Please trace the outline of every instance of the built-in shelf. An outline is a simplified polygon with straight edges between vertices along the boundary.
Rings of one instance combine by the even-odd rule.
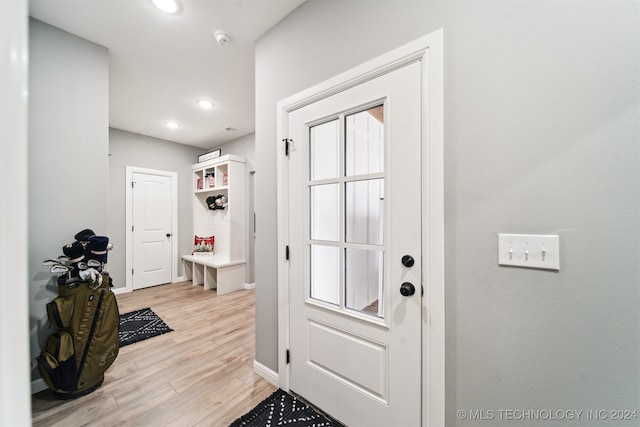
[[[242,272],[237,272],[237,276],[244,280],[246,219],[245,186],[245,159],[239,156],[231,155],[226,155],[193,165],[193,219],[194,235],[202,237],[215,236],[214,250],[216,265],[235,265],[234,269],[242,268]],[[228,201],[224,209],[210,210],[207,204],[207,198],[219,195],[224,195]],[[197,268],[193,265],[207,264],[207,268],[217,268],[203,255],[203,262],[198,262],[198,258],[185,257],[184,262],[189,262],[190,268]],[[215,280],[211,279],[207,282],[209,287]],[[238,288],[235,283],[232,288]]]
[[[221,159],[230,157],[228,156],[225,156],[194,165],[194,192],[209,192],[219,190],[228,189],[229,183],[229,161],[234,161],[229,159],[220,163]],[[216,162],[216,164],[211,164],[209,163]]]

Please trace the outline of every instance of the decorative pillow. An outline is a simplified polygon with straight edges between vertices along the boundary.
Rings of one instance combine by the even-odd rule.
[[[195,235],[194,238],[194,245],[202,244],[206,244],[213,245],[214,243],[215,237],[213,236],[206,237],[202,237]]]
[[[202,237],[195,235],[194,238],[194,249],[193,253],[213,253],[214,244],[214,240],[215,240],[214,236]]]

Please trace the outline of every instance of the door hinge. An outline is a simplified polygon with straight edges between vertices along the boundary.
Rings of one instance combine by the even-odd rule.
[[[421,285],[421,296],[424,296],[424,286]]]
[[[132,180],[131,184],[132,190],[134,187],[135,182],[133,182]]]
[[[290,259],[290,252],[288,244],[285,248],[285,259],[288,260]]]
[[[294,142],[292,141],[294,140],[285,138],[283,141],[285,144],[285,154],[288,158],[290,150],[290,145]]]
[[[132,267],[132,276],[134,273],[134,269]]]
[[[131,231],[133,232],[134,230],[134,226],[132,225]]]
[[[289,364],[290,362],[290,351],[288,348],[286,351],[286,364]]]

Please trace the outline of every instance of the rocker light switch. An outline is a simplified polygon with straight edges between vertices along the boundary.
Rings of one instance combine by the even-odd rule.
[[[498,248],[499,254],[498,261],[499,265],[541,269],[560,270],[559,257],[559,235],[534,235],[512,234],[498,234]]]

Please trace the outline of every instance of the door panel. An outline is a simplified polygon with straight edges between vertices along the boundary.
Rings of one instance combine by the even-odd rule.
[[[171,282],[172,275],[171,266],[171,237],[166,236],[172,234],[171,201],[171,177],[142,173],[133,173],[134,189],[132,193],[133,223],[133,288],[138,289]]]
[[[337,329],[330,325],[308,319],[308,332],[309,352],[308,356],[309,364],[338,381],[342,382],[346,385],[360,390],[364,393],[386,401],[388,368],[388,347],[363,337],[352,334],[347,331]]]
[[[420,61],[414,63],[289,113],[289,138],[293,140],[289,161],[290,311],[290,389],[347,425],[413,426],[421,424],[421,203]],[[403,282],[411,282],[417,290],[412,296],[402,296],[398,290]],[[416,261],[412,267],[403,266],[400,259],[409,253]]]

